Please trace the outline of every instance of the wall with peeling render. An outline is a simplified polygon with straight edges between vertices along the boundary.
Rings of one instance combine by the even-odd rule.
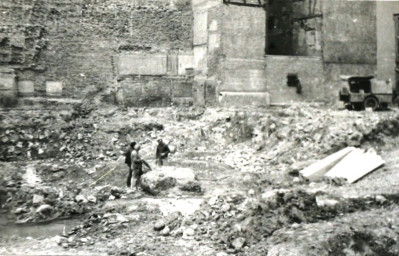
[[[190,0],[105,0],[100,2],[92,0],[1,0],[0,5],[0,66],[15,69],[16,81],[22,81],[25,86],[27,81],[34,82],[34,95],[46,95],[46,82],[51,81],[62,82],[62,97],[70,97],[79,98],[84,96],[88,88],[98,88],[110,86],[117,86],[119,77],[117,66],[118,57],[125,54],[139,53],[149,56],[161,53],[178,53],[192,54],[192,9]],[[131,80],[137,74],[132,74]]]

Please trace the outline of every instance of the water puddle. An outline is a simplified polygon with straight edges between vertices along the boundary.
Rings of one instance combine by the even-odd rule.
[[[61,235],[64,233],[70,232],[72,228],[81,223],[81,221],[77,219],[69,219],[67,220],[60,220],[49,223],[43,224],[14,224],[4,225],[0,226],[0,238],[9,238],[14,236],[21,237],[44,238],[52,237],[57,235]]]

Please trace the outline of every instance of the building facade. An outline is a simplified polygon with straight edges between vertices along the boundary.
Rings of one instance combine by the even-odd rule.
[[[250,104],[261,105],[307,101],[336,101],[340,83],[340,75],[352,75],[365,76],[372,75],[384,80],[391,79],[394,85],[396,79],[395,70],[397,55],[397,27],[395,28],[399,5],[399,1],[357,1],[339,0],[335,1],[319,0],[291,0],[247,1],[237,0],[194,1],[194,39],[198,33],[203,39],[194,43],[194,53],[197,63],[205,63],[201,69],[194,87],[206,96],[203,105],[214,101],[223,105]],[[301,90],[297,90],[288,82],[293,75],[300,82]],[[216,91],[217,98],[210,93]],[[209,70],[218,72],[210,74]],[[197,99],[205,98],[197,95]],[[205,43],[206,36],[209,40]]]
[[[109,89],[115,103],[133,106],[165,106],[171,103],[194,103],[198,105],[236,106],[277,104],[305,101],[320,101],[335,102],[340,85],[340,75],[375,76],[383,80],[390,80],[395,84],[398,80],[398,27],[399,1],[307,0],[106,0],[3,0],[0,4],[0,87],[2,98],[36,96],[82,98],[91,90]]]

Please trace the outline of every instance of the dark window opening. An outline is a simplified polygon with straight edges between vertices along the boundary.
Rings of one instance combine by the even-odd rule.
[[[322,13],[320,5],[320,1],[284,0],[279,0],[277,1],[268,1],[266,10],[268,15],[266,29],[266,38],[267,44],[266,54],[269,55],[306,56],[321,56],[322,53],[321,48]],[[269,47],[272,45],[276,46],[273,48]]]
[[[296,92],[297,94],[301,94],[302,92],[302,88],[301,83],[299,79],[297,74],[295,73],[290,73],[288,74],[287,75],[287,86],[290,87],[294,87],[296,88]]]

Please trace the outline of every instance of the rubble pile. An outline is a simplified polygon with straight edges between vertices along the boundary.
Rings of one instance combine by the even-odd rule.
[[[374,208],[388,207],[397,202],[399,198],[393,198],[382,200],[383,196],[380,195],[372,197],[353,198],[349,199],[331,197],[321,192],[312,194],[299,190],[292,190],[278,189],[265,192],[259,197],[244,197],[240,195],[212,198],[202,205],[201,210],[197,211],[194,216],[188,219],[183,219],[180,227],[176,230],[171,229],[171,234],[180,235],[184,238],[199,240],[207,240],[214,241],[215,245],[232,253],[245,250],[259,243],[273,234],[275,231],[285,227],[330,220],[339,215],[356,211]]]
[[[399,119],[395,111],[382,113],[364,112],[332,111],[306,104],[267,110],[240,111],[217,109],[121,109],[114,107],[91,109],[72,118],[68,113],[45,113],[41,116],[31,111],[21,116],[1,116],[0,139],[7,145],[0,149],[2,160],[18,160],[0,167],[0,200],[3,209],[9,210],[8,218],[10,222],[38,222],[74,216],[84,220],[70,232],[61,234],[55,240],[61,250],[107,247],[112,255],[127,255],[139,252],[157,255],[200,255],[200,248],[209,247],[211,255],[278,255],[277,243],[286,244],[276,236],[285,230],[288,235],[313,225],[329,222],[334,223],[344,215],[378,209],[388,211],[399,202],[397,195],[371,191],[372,196],[358,196],[347,193],[346,187],[319,183],[305,184],[300,178],[289,175],[344,147],[351,146],[365,148],[372,144],[380,155],[385,156],[379,147],[392,136],[398,135]],[[141,191],[125,189],[127,170],[123,153],[131,140],[142,143],[141,155],[154,168],[142,176]],[[168,141],[176,150],[162,167],[155,166],[154,155],[158,137]],[[339,248],[341,240],[350,239],[356,242],[360,232],[344,232],[332,241],[323,240],[323,247],[332,249]],[[196,211],[186,212],[189,200],[196,200]],[[26,175],[33,167],[37,172],[30,182]],[[381,240],[381,236],[372,235],[365,240],[374,238],[391,243],[391,239]],[[366,185],[355,184],[361,188]]]
[[[297,165],[303,162],[317,160],[324,156],[335,152],[347,146],[361,146],[368,141],[379,142],[383,141],[384,137],[396,136],[399,125],[399,117],[396,112],[379,114],[373,113],[365,113],[361,114],[346,111],[345,115],[340,116],[340,113],[330,112],[310,106],[298,106],[294,106],[261,116],[257,113],[247,114],[241,113],[228,120],[226,135],[234,141],[244,141],[244,143],[236,144],[231,144],[225,148],[223,156],[217,155],[215,159],[239,170],[254,172],[263,172],[269,170],[288,172]]]
[[[284,228],[275,232],[271,238],[265,243],[269,250],[268,255],[327,255],[332,253],[339,255],[397,255],[399,251],[397,244],[398,218],[396,218],[398,211],[397,206],[383,210],[379,209],[349,214],[338,220],[333,220],[325,222],[304,225],[288,228]]]
[[[63,182],[60,178],[51,178],[48,180],[53,180],[59,186],[48,186],[42,184],[34,186],[28,186],[19,173],[15,172],[13,176],[8,178],[4,178],[0,184],[0,191],[4,196],[6,200],[0,207],[9,211],[8,217],[9,221],[20,223],[37,222],[63,218],[69,218],[75,216],[79,217],[96,209],[108,201],[122,198],[126,193],[125,189],[106,185],[101,187],[89,188],[81,183],[77,184],[69,179]],[[65,175],[72,174],[70,172]]]
[[[99,207],[105,202],[109,200],[119,199],[125,194],[125,190],[117,187],[108,186],[94,187],[89,187],[87,183],[89,183],[97,177],[91,176],[80,166],[76,164],[62,164],[59,162],[54,161],[44,163],[40,162],[35,165],[31,164],[27,166],[19,163],[9,163],[1,162],[0,167],[0,192],[1,208],[7,211],[7,216],[8,221],[21,223],[46,221],[61,218],[66,218],[74,216],[80,216],[93,210],[94,208]]]
[[[73,216],[79,216],[92,210],[96,202],[95,200],[88,201],[77,194],[75,190],[60,190],[50,187],[30,188],[26,187],[22,188],[18,186],[14,187],[9,187],[1,185],[0,192],[7,196],[6,202],[2,206],[3,209],[13,209],[9,213],[8,218],[13,221],[18,223],[37,222],[61,218],[65,218]]]
[[[102,242],[122,234],[130,234],[134,236],[135,234],[133,230],[137,229],[143,222],[154,222],[154,230],[159,230],[164,229],[165,225],[169,225],[173,229],[179,224],[182,218],[181,213],[175,213],[171,214],[165,219],[156,219],[161,214],[158,208],[152,208],[145,204],[140,203],[138,204],[134,204],[126,208],[125,207],[119,208],[117,207],[109,208],[105,211],[93,211],[83,220],[81,224],[75,227],[69,232],[59,237],[57,244],[65,248],[70,247],[77,247],[87,245],[91,245]],[[137,236],[137,240],[141,238],[141,236]],[[131,244],[132,240],[128,243]]]
[[[93,245],[97,242],[106,240],[113,237],[126,231],[130,224],[134,225],[135,223],[137,226],[139,219],[137,218],[126,218],[122,215],[117,213],[105,213],[101,212],[99,213],[91,213],[90,216],[79,225],[73,228],[70,232],[59,237],[57,244],[65,248],[70,247],[77,247],[85,245]]]
[[[30,160],[56,158],[61,159],[65,162],[71,162],[92,160],[96,159],[105,160],[115,160],[117,156],[124,152],[127,144],[127,133],[135,137],[139,133],[163,129],[162,124],[147,122],[139,122],[132,124],[128,121],[121,126],[121,122],[113,122],[106,118],[115,113],[115,108],[112,113],[92,113],[89,119],[78,119],[67,121],[70,117],[69,115],[62,116],[56,113],[47,113],[43,114],[39,112],[26,113],[27,117],[18,117],[9,115],[2,118],[0,132],[0,139],[4,145],[0,150],[0,160],[5,161],[12,161],[30,159]]]

